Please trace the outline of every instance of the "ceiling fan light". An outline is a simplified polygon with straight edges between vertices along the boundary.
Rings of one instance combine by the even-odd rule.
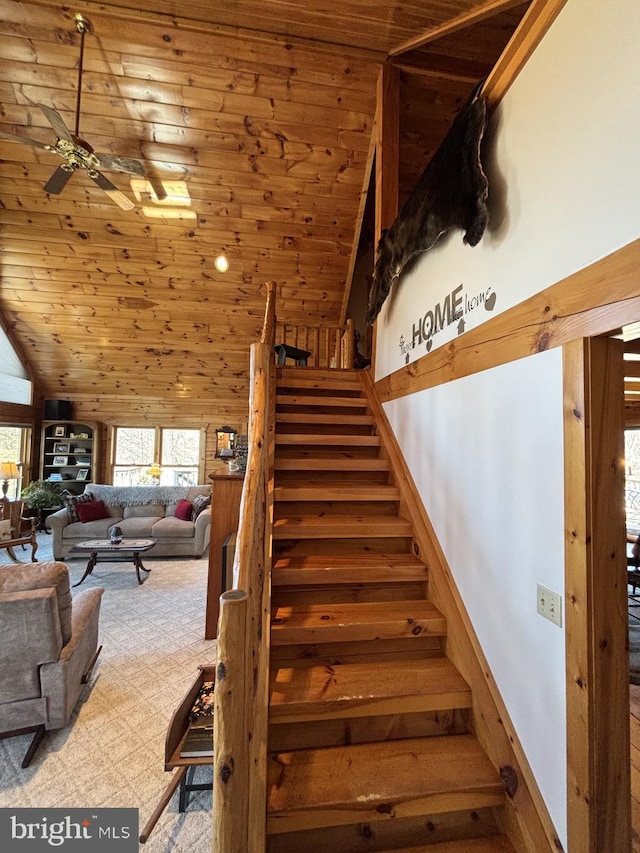
[[[224,254],[220,254],[215,258],[214,265],[217,271],[221,273],[226,273],[229,268],[229,262],[227,258]]]

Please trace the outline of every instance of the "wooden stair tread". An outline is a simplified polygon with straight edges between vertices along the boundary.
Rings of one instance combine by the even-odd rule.
[[[273,526],[273,539],[310,538],[378,538],[412,536],[413,528],[411,521],[397,516],[396,515],[352,515],[297,516],[275,519]]]
[[[279,667],[271,674],[269,716],[271,722],[287,722],[404,713],[408,713],[467,708],[471,706],[471,692],[469,686],[447,658],[429,658],[422,660],[402,660],[305,667]]]
[[[498,774],[472,735],[454,735],[380,742],[271,754],[268,765],[268,832],[272,834],[322,827],[498,806],[504,805],[504,789]]]
[[[381,853],[516,853],[515,849],[506,837],[501,835],[481,838],[465,838],[457,840],[410,847],[387,849],[378,852]]]
[[[289,586],[383,583],[414,582],[426,582],[428,578],[428,568],[422,561],[410,554],[379,554],[377,555],[333,555],[283,556],[274,559],[272,570],[272,583],[274,587]]]
[[[302,485],[291,484],[284,486],[275,486],[274,491],[274,501],[396,501],[400,501],[400,489],[394,486],[383,484],[346,485],[337,484],[317,485]]]
[[[379,459],[352,457],[331,457],[311,458],[299,457],[288,458],[276,457],[274,465],[276,470],[324,471],[334,470],[349,471],[389,471],[389,462],[385,459]]]
[[[380,437],[376,435],[357,435],[333,433],[331,434],[316,434],[306,433],[302,434],[288,433],[281,433],[276,436],[276,445],[292,445],[355,446],[378,447],[382,444]]]
[[[367,408],[368,404],[366,400],[362,397],[345,397],[329,396],[325,397],[316,395],[288,395],[276,394],[276,405],[286,404],[287,405],[325,407],[340,407]]]
[[[312,604],[294,607],[282,605],[272,608],[271,629],[271,645],[291,645],[295,644],[406,638],[425,636],[446,636],[447,621],[429,600],[394,600],[377,602]]]

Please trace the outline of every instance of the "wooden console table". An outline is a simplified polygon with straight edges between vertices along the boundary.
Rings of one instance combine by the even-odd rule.
[[[224,472],[210,474],[209,478],[212,482],[212,505],[207,594],[205,629],[205,639],[213,639],[217,637],[217,628],[219,613],[219,597],[225,590],[225,581],[222,570],[222,548],[229,534],[237,532],[240,504],[244,474]]]

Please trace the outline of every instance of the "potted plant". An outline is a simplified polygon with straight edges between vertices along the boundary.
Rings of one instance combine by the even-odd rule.
[[[32,482],[22,490],[21,496],[25,501],[30,509],[36,510],[40,510],[48,508],[57,508],[62,506],[63,502],[58,492],[53,485],[43,480],[37,480]]]

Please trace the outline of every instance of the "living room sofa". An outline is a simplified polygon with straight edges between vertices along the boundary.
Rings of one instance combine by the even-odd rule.
[[[211,518],[211,485],[201,485],[189,487],[169,486],[115,486],[99,484],[87,484],[82,495],[62,495],[67,505],[47,518],[46,525],[53,537],[52,545],[54,560],[63,560],[75,545],[84,540],[109,539],[111,527],[120,526],[124,538],[155,538],[156,544],[147,556],[183,556],[200,557],[208,550]],[[80,516],[91,520],[80,521]]]

